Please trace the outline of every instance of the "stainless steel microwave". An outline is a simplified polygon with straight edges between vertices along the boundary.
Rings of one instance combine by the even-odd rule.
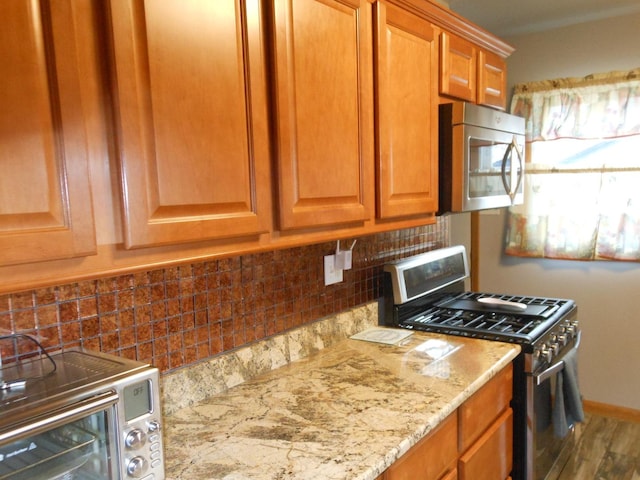
[[[523,203],[525,161],[525,139],[524,135],[525,125],[524,119],[507,113],[486,107],[464,102],[456,102],[439,105],[439,214],[473,211],[504,207]]]
[[[0,479],[25,480],[62,480],[79,479],[123,480],[137,478],[164,480],[164,466],[159,398],[159,369],[145,364],[96,352],[66,351],[61,353],[42,356],[2,366],[0,370]]]

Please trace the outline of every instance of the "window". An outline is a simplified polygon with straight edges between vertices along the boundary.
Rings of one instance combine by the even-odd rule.
[[[505,250],[508,255],[586,260],[621,260],[640,261],[640,69],[629,72],[616,72],[594,75],[578,79],[561,79],[517,85],[510,110],[526,119],[526,151],[525,204],[510,208]]]

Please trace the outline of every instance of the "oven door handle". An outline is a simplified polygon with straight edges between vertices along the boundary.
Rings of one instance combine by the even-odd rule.
[[[560,360],[553,365],[549,367],[539,374],[533,376],[537,385],[539,385],[546,380],[555,374],[561,371],[564,367],[564,360]],[[573,349],[577,349],[579,347],[581,339],[581,331],[578,331],[573,348]]]
[[[92,414],[103,410],[117,403],[119,399],[117,392],[113,391],[109,391],[72,404],[66,407],[55,410],[21,422],[10,430],[0,433],[0,445],[7,440],[15,440],[45,432],[83,418]]]

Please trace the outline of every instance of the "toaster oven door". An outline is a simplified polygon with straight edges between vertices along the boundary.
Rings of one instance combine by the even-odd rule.
[[[48,413],[44,415],[37,415],[28,422],[24,422],[0,433],[0,480],[66,480],[70,479],[89,480],[97,479],[114,480],[119,478],[116,423],[114,419],[118,398],[115,392],[108,392]]]

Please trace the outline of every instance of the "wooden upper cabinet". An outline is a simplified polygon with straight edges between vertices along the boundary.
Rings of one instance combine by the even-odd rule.
[[[344,224],[359,225],[373,215],[374,165],[373,149],[372,12],[371,2],[367,0],[274,0],[274,59],[273,66],[276,145],[279,209],[279,229],[286,230]]]
[[[111,0],[112,64],[116,131],[123,197],[125,246],[129,248],[233,237],[254,236],[269,230],[271,219],[268,125],[262,14],[260,0],[219,0],[207,2],[192,0]]]
[[[476,102],[476,86],[477,58],[476,47],[468,41],[447,32],[440,33],[440,93],[472,102]]]
[[[501,57],[493,53],[480,50],[478,57],[478,85],[477,92],[478,96],[477,101],[480,104],[496,107],[504,110],[506,107],[506,101],[507,97],[506,90],[506,77],[507,73],[505,60]]]
[[[375,54],[376,61],[377,150],[377,217],[384,219],[434,213],[438,207],[438,155],[437,151],[438,133],[438,66],[437,35],[432,25],[427,21],[386,2],[377,2],[376,21],[377,30]]]
[[[2,168],[0,175],[0,265],[7,265],[89,255],[97,251],[88,171],[87,137],[80,93],[77,49],[76,14],[71,1],[38,2],[23,0],[0,1],[0,17],[2,21],[0,32],[0,157]]]
[[[456,36],[448,32],[441,32],[440,37],[440,93],[463,100],[504,110],[506,106],[506,62],[502,57],[494,53],[481,49],[465,39]]]

